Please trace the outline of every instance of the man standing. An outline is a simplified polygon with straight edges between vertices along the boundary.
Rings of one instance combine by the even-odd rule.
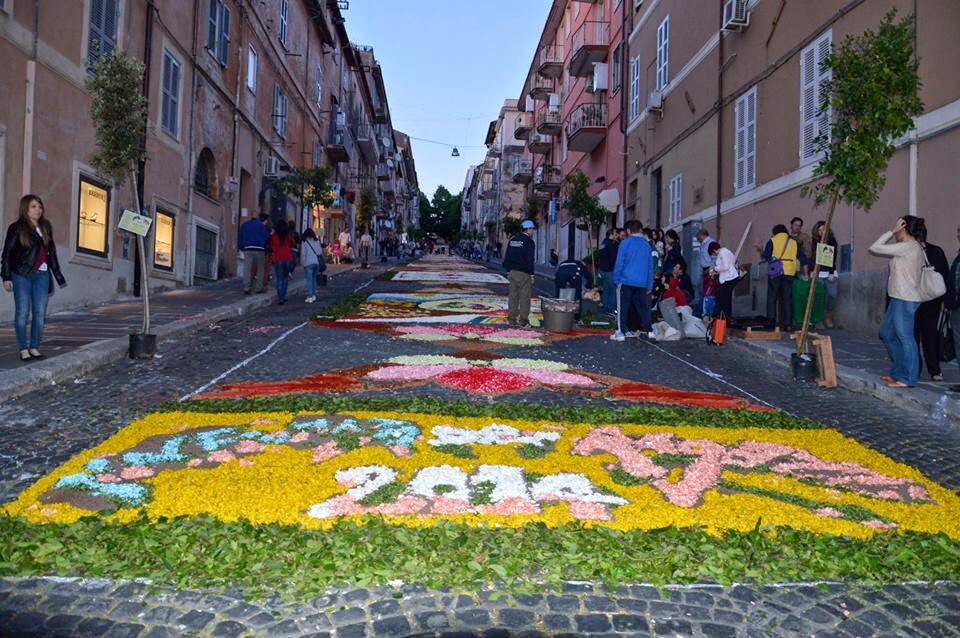
[[[258,218],[251,218],[242,224],[238,233],[238,248],[244,254],[244,294],[250,294],[256,282],[255,293],[261,293],[264,289],[264,279],[257,275],[262,275],[265,271],[265,253],[270,234],[265,222],[269,217],[266,213],[261,213]]]
[[[641,234],[641,226],[638,220],[630,220],[625,224],[628,237],[620,244],[614,271],[614,278],[618,291],[618,321],[617,330],[610,338],[615,341],[623,341],[627,337],[639,337],[642,333],[649,332],[651,325],[651,312],[649,291],[653,284],[652,249],[649,243]],[[635,310],[640,319],[640,332],[629,330],[628,319],[631,308]]]
[[[602,309],[608,313],[613,313],[616,308],[616,286],[613,280],[613,273],[616,263],[619,245],[617,229],[609,229],[599,252],[598,268],[602,279]]]
[[[373,240],[369,233],[368,227],[364,227],[364,233],[360,239],[360,251],[362,259],[362,268],[369,268],[369,262],[370,252],[372,248]],[[381,240],[381,254],[383,254],[383,247],[382,249],[383,240]]]
[[[953,261],[950,270],[950,274],[947,284],[947,293],[945,299],[945,305],[951,312],[951,319],[955,349],[960,350],[960,251],[959,249],[957,255]],[[960,384],[950,386],[949,390],[952,392],[960,393]],[[957,239],[960,243],[960,226],[957,227]],[[960,365],[960,356],[956,356],[957,361]]]
[[[804,220],[799,217],[794,217],[791,221],[789,236],[796,241],[799,248],[805,256],[810,256],[811,244],[811,239],[808,233],[803,231]],[[802,263],[804,278],[808,273],[809,268],[806,263]]]
[[[351,243],[351,234],[345,227],[341,232],[338,237],[338,242],[340,246],[341,255],[345,254],[347,248]]]
[[[512,326],[528,326],[533,282],[535,270],[535,243],[532,237],[535,226],[534,222],[526,219],[522,224],[522,231],[514,236],[509,240],[503,264],[508,273],[509,286],[508,323]]]

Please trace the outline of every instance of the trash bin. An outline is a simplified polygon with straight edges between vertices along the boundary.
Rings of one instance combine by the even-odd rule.
[[[792,292],[792,313],[793,325],[799,328],[802,324],[805,311],[811,282],[798,279],[793,281]],[[815,290],[813,306],[810,319],[811,325],[821,323],[824,317],[826,297],[826,289],[823,281],[817,281]]]
[[[543,327],[547,330],[555,332],[570,332],[574,325],[576,312],[579,306],[578,302],[559,299],[541,298],[541,309],[543,317]]]

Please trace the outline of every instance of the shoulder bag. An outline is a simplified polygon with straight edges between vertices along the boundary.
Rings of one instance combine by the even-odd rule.
[[[934,300],[944,296],[947,290],[945,281],[943,277],[929,262],[926,255],[926,251],[921,247],[923,251],[923,266],[921,270],[920,283],[920,297],[923,302]]]
[[[782,258],[792,238],[788,238],[785,242],[780,254],[776,259],[771,259],[768,264],[768,278],[777,278],[784,275],[784,271]],[[772,239],[771,241],[771,249],[772,247]]]

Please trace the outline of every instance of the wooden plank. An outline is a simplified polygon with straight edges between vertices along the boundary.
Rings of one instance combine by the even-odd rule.
[[[838,386],[836,375],[835,363],[832,348],[832,339],[828,336],[817,337],[813,342],[817,351],[817,356],[819,375],[818,384],[822,387],[834,388]]]
[[[730,334],[739,338],[758,341],[763,340],[780,340],[782,334],[778,326],[772,330],[765,329],[751,326],[745,328],[731,329]]]

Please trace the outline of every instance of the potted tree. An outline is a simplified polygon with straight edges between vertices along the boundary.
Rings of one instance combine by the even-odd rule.
[[[312,211],[318,206],[328,206],[333,203],[334,197],[329,180],[330,176],[330,168],[323,166],[315,167],[298,167],[291,169],[287,175],[275,181],[276,188],[282,193],[299,199],[302,211]],[[304,223],[301,219],[301,229]]]
[[[577,223],[577,228],[587,231],[588,245],[588,252],[593,270],[597,273],[595,260],[596,254],[593,248],[593,239],[595,234],[598,247],[600,230],[607,218],[607,211],[599,202],[598,197],[587,194],[590,180],[580,169],[564,178],[567,188],[565,206]]]
[[[137,187],[139,166],[147,159],[145,144],[145,128],[147,120],[147,101],[142,92],[144,69],[143,64],[118,51],[102,56],[93,67],[93,75],[87,80],[87,89],[91,96],[91,116],[95,130],[96,150],[90,161],[95,169],[118,184],[128,179],[136,214],[143,214],[141,203]],[[147,269],[144,236],[136,235],[142,286],[143,314],[141,332],[129,334],[129,354],[131,358],[153,358],[157,336],[150,333],[149,273]]]
[[[829,203],[822,237],[828,237],[835,208],[840,199],[867,212],[877,200],[886,180],[885,171],[889,160],[896,150],[896,140],[914,127],[913,118],[922,112],[923,106],[918,94],[920,84],[914,47],[915,27],[913,15],[897,22],[895,8],[884,16],[877,31],[868,30],[859,35],[848,35],[839,47],[824,57],[821,65],[832,74],[824,84],[823,99],[819,107],[820,116],[832,116],[832,128],[821,131],[814,142],[824,154],[813,172],[820,182],[802,189],[803,196],[813,195],[817,205]],[[820,263],[815,263],[796,352],[793,356],[794,367],[800,365],[805,350]]]

